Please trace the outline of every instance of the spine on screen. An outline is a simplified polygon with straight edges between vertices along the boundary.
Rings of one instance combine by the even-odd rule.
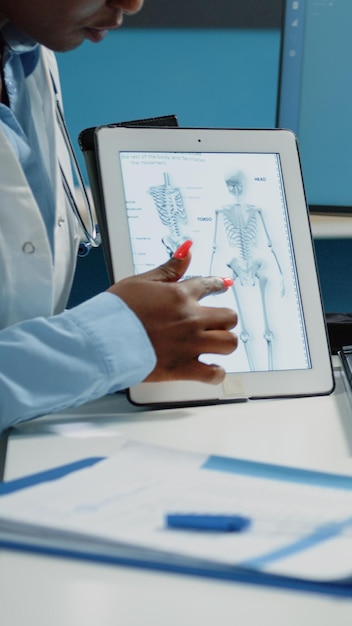
[[[96,149],[95,140],[95,132],[98,127],[91,127],[82,130],[79,134],[78,138],[78,142],[83,155],[94,205],[103,247],[104,256],[110,281],[114,282],[111,259],[109,236],[104,206],[104,198],[101,190],[99,170],[99,160]],[[163,116],[113,123],[106,126],[113,127],[178,127],[178,121],[176,115],[172,114]]]

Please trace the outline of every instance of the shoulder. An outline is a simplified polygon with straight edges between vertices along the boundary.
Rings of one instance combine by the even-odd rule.
[[[61,91],[59,71],[56,57],[53,51],[41,45],[41,59],[44,66],[46,70],[47,74],[49,74],[55,86],[55,90],[61,100]]]
[[[57,63],[56,57],[53,51],[43,46],[41,46],[41,53],[44,64],[45,63],[49,70],[53,75],[54,79],[59,78],[58,64]]]

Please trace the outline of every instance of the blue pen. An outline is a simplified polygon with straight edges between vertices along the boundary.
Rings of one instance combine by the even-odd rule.
[[[172,528],[185,530],[227,532],[240,532],[248,528],[251,522],[250,518],[240,515],[218,514],[176,513],[171,513],[166,515],[165,520],[167,527]]]

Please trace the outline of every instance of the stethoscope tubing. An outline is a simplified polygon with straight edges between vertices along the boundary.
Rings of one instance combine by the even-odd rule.
[[[51,76],[55,96],[56,110],[56,115],[57,121],[70,157],[74,172],[76,174],[80,189],[82,194],[82,198],[86,212],[88,221],[88,227],[86,224],[79,210],[76,199],[69,184],[63,168],[59,160],[59,164],[64,190],[71,208],[78,222],[86,240],[81,242],[78,252],[79,256],[86,256],[92,247],[96,248],[101,245],[101,238],[93,215],[93,211],[84,181],[82,173],[72,144],[64,117],[62,108],[59,100],[56,86],[53,77]]]

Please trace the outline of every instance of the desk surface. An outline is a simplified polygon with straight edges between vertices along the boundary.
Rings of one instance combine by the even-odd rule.
[[[156,411],[145,411],[131,406],[122,394],[102,399],[74,411],[33,421],[16,430],[9,440],[5,475],[8,479],[93,454],[106,455],[114,453],[117,437],[121,434],[137,440],[191,450],[269,462],[352,474],[352,410],[337,369],[337,389],[332,396],[289,400],[263,401],[217,406]],[[112,567],[36,556],[0,552],[0,618],[2,626],[16,626],[25,622],[29,626],[72,626],[83,625],[122,626],[209,625],[233,626],[235,621],[241,625],[286,626],[301,624],[325,626],[350,626],[352,618],[352,601],[296,592],[271,589],[119,567]]]

